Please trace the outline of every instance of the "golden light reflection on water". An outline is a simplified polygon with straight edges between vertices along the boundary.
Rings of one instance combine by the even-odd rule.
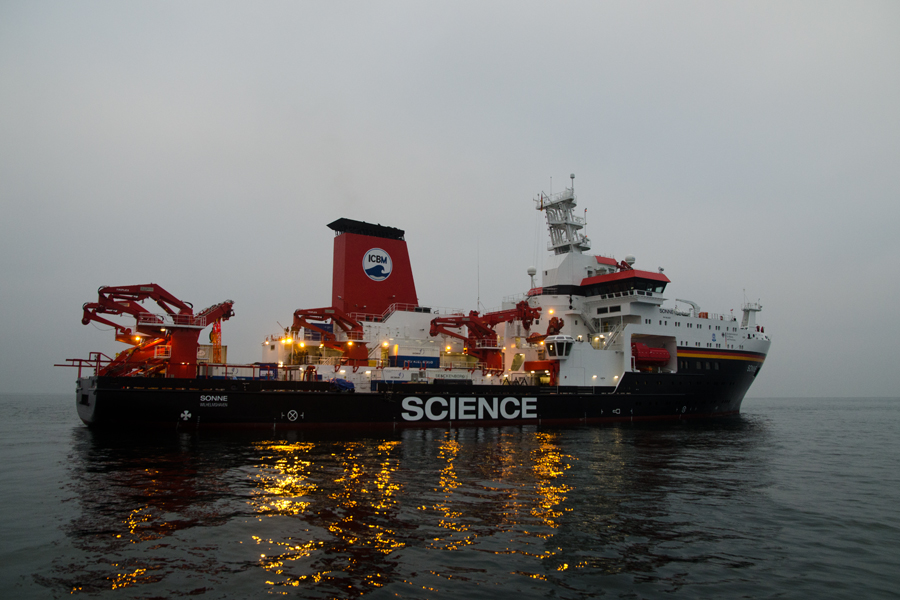
[[[454,550],[464,545],[470,544],[475,540],[475,535],[466,535],[468,527],[460,521],[464,514],[453,506],[452,495],[455,489],[460,485],[456,471],[455,462],[460,450],[460,443],[452,438],[449,431],[439,445],[439,451],[438,458],[445,463],[440,472],[438,486],[435,490],[443,495],[442,500],[430,507],[441,515],[437,525],[441,528],[457,533],[462,533],[463,537],[453,536],[446,540],[437,535],[434,539],[435,545],[447,550]]]
[[[105,550],[114,556],[124,546],[133,548],[141,560],[109,561],[101,587],[117,589],[154,583],[181,571],[164,557],[182,547],[177,538],[171,543],[160,540],[183,530],[234,523],[242,532],[231,542],[242,546],[230,549],[261,569],[267,593],[295,595],[297,588],[314,585],[352,596],[399,581],[426,590],[400,571],[412,555],[421,560],[422,552],[475,550],[486,555],[521,557],[516,574],[535,579],[569,568],[552,542],[573,488],[565,479],[576,459],[562,450],[557,434],[497,429],[410,432],[389,440],[266,441],[249,442],[225,460],[207,458],[194,469],[192,453],[162,469],[121,470],[113,476],[121,480],[97,478],[97,507],[107,506],[121,494],[121,505],[129,508],[116,516],[112,536],[118,545]],[[443,581],[466,579],[468,567],[458,566],[442,571],[422,570]],[[200,561],[197,572],[214,573],[225,566]],[[102,525],[88,528],[109,532],[102,508],[94,515]],[[205,550],[199,548],[181,558],[187,565]],[[412,545],[413,554],[394,555]],[[542,564],[526,573],[521,566]],[[74,592],[82,591],[81,585],[68,588]],[[201,529],[182,539],[202,534]]]
[[[572,487],[564,483],[565,473],[576,459],[562,451],[553,435],[540,433],[524,436],[518,431],[507,434],[498,432],[488,445],[460,437],[460,431],[447,431],[438,440],[437,462],[441,466],[435,488],[436,502],[419,506],[424,523],[430,522],[429,513],[437,521],[429,548],[454,551],[487,540],[494,554],[520,554],[544,560],[556,555],[556,549],[544,548],[565,509],[561,507]],[[526,538],[536,538],[537,542],[528,542]]]
[[[558,519],[564,512],[557,508],[567,499],[566,494],[573,489],[563,482],[565,471],[571,467],[568,461],[575,460],[571,455],[565,454],[561,451],[555,439],[557,435],[546,433],[536,433],[538,445],[532,452],[533,470],[536,476],[537,493],[539,500],[532,509],[532,513],[541,520],[544,525],[553,528],[558,528]]]
[[[151,583],[160,580],[161,576],[148,574],[148,569],[144,568],[139,568],[129,572],[116,574],[112,579],[110,586],[113,590],[141,584]],[[114,564],[113,567],[119,567]]]
[[[348,574],[354,574],[355,585],[363,589],[384,586],[381,573],[366,572],[371,562],[370,552],[387,555],[406,544],[398,540],[388,516],[396,507],[401,486],[393,478],[401,462],[393,455],[400,441],[382,441],[373,449],[368,442],[346,442],[336,445],[328,460],[315,465],[301,457],[315,448],[313,444],[272,444],[264,447],[273,454],[262,458],[256,482],[259,486],[254,498],[254,505],[261,517],[292,516],[303,518],[307,532],[318,538],[299,543],[290,538],[282,541],[253,536],[253,542],[270,550],[259,555],[259,565],[279,579],[266,581],[268,585],[285,588],[346,578]],[[289,563],[307,559],[295,567]]]
[[[312,482],[310,470],[313,461],[304,459],[313,448],[313,443],[275,444],[258,444],[259,449],[271,454],[264,456],[254,478],[258,487],[251,502],[257,512],[265,516],[284,515],[295,515],[303,513],[310,505],[309,496],[316,488],[316,484]],[[272,460],[271,464],[265,463]]]

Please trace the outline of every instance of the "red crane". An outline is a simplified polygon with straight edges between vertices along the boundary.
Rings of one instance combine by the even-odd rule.
[[[540,343],[549,336],[558,335],[561,331],[565,323],[563,319],[555,316],[550,318],[546,334],[542,334],[535,332],[528,336],[526,342],[533,344],[538,344]]]
[[[229,300],[206,308],[195,315],[191,304],[180,300],[158,285],[152,284],[101,287],[98,291],[98,302],[84,303],[82,323],[88,325],[92,320],[115,328],[115,340],[132,345],[129,349],[120,353],[108,364],[98,369],[97,376],[145,376],[165,373],[165,377],[184,378],[196,378],[196,364],[199,334],[208,325],[220,320],[226,320],[233,316],[233,301]],[[99,315],[132,315],[137,322],[134,329],[119,324]],[[165,311],[164,315],[152,313],[140,304],[146,300],[153,300]]]
[[[430,336],[444,334],[465,341],[465,352],[485,365],[485,370],[503,370],[502,350],[499,346],[498,336],[493,327],[502,322],[521,321],[527,332],[530,328],[532,322],[540,317],[540,308],[533,308],[524,300],[518,303],[514,309],[497,311],[481,315],[476,311],[472,311],[467,315],[454,315],[438,317],[431,321]],[[453,330],[464,326],[467,328],[467,336]]]
[[[361,366],[368,365],[368,350],[363,339],[363,328],[361,324],[339,308],[333,307],[312,309],[299,309],[294,312],[291,330],[296,332],[303,328],[319,332],[322,337],[323,346],[342,352],[341,362],[335,367],[335,371],[342,365],[349,365],[353,367],[354,372]],[[340,342],[336,340],[334,333],[323,328],[319,324],[330,319],[336,325],[342,329],[348,339]]]

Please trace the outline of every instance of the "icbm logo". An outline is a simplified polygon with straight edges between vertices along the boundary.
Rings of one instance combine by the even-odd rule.
[[[375,281],[382,281],[388,278],[392,270],[392,262],[391,258],[387,252],[379,248],[374,248],[365,253],[363,260],[363,268],[368,277]]]

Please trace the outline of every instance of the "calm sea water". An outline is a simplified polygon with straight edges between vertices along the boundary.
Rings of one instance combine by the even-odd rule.
[[[293,598],[547,598],[897,598],[900,581],[900,399],[747,399],[742,417],[720,421],[562,428],[525,427],[406,431],[371,436],[244,433],[99,434],[84,428],[76,417],[73,396],[0,396],[0,591],[7,598],[109,597],[114,598],[249,598],[269,595]]]

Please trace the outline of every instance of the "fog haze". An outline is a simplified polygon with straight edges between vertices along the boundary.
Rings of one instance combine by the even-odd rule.
[[[51,365],[98,350],[110,355],[125,348],[107,330],[80,323],[82,303],[96,300],[98,286],[155,282],[198,308],[233,298],[237,315],[222,327],[231,362],[258,361],[262,339],[289,323],[294,309],[327,306],[331,295],[332,220],[343,217],[405,229],[421,304],[487,311],[529,287],[528,266],[542,267],[548,235],[533,197],[564,188],[573,172],[579,210],[586,209],[592,252],[618,257],[635,254],[638,269],[666,268],[668,299],[688,298],[712,313],[738,312],[744,299],[763,303],[759,319],[773,340],[772,351],[748,396],[897,396],[900,380],[892,354],[900,331],[890,303],[898,295],[900,144],[900,5],[895,2],[382,2],[128,2],[0,2],[0,300],[0,376],[4,392],[74,392],[75,372]]]

